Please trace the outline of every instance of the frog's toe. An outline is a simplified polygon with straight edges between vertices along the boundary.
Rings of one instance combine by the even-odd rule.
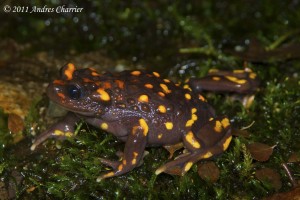
[[[99,182],[100,182],[104,179],[109,178],[117,175],[116,174],[114,171],[110,171],[110,172],[104,174],[97,177],[96,181]]]
[[[114,161],[102,158],[100,158],[100,162],[103,164],[112,168],[115,170],[117,169],[120,163],[119,161]]]
[[[167,163],[164,165],[158,168],[155,173],[157,175],[161,173],[165,173],[174,175],[178,175],[182,176],[191,168],[195,161],[193,158],[195,156],[191,155],[193,154],[187,153],[180,156],[179,156],[172,161]]]

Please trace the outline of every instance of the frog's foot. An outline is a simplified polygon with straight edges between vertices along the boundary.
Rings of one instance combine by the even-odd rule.
[[[174,160],[163,165],[156,170],[155,173],[157,175],[164,172],[165,173],[175,175],[179,175],[183,176],[191,167],[194,163],[191,158],[194,156],[189,153],[186,154],[184,156],[184,154],[179,156]]]
[[[69,137],[72,137],[74,132],[74,126],[78,119],[73,113],[68,113],[65,118],[64,118],[55,124],[46,131],[40,134],[35,140],[30,149],[32,150],[32,151],[36,149],[36,147],[45,141],[49,138],[57,138],[55,139],[63,140]]]
[[[174,153],[175,152],[180,149],[184,147],[182,142],[172,145],[167,145],[163,146],[170,154],[168,158],[169,159],[171,159],[173,157]]]
[[[231,134],[231,130],[230,126],[229,121],[226,117],[218,117],[212,118],[197,132],[190,131],[184,136],[183,141],[185,147],[188,151],[179,156],[172,161],[158,168],[155,173],[158,175],[163,172],[165,173],[177,175],[184,175],[192,166],[195,163],[202,159],[207,159],[213,156],[217,155],[221,153],[227,149],[232,138]]]

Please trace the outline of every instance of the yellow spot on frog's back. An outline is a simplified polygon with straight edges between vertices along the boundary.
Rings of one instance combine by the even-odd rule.
[[[133,156],[136,158],[138,155],[138,153],[137,152],[133,152]]]
[[[104,122],[100,125],[101,129],[106,130],[108,129],[108,124]]]
[[[97,92],[100,96],[100,99],[104,101],[109,101],[110,100],[110,96],[109,95],[103,88],[99,88],[97,91]]]
[[[185,89],[189,89],[187,90],[192,91],[192,89],[188,86],[190,85],[186,84],[182,87]]]
[[[217,81],[218,81],[222,78],[218,77],[212,77],[212,80]]]
[[[160,84],[160,86],[163,90],[165,93],[171,93],[171,90],[168,89],[170,88],[166,87],[168,86],[164,84]]]
[[[187,127],[191,127],[193,125],[194,121],[195,120],[191,119],[187,121],[185,126]]]
[[[153,87],[153,85],[149,83],[147,84],[144,85],[144,86],[149,89],[152,89]]]
[[[214,155],[210,152],[208,152],[202,156],[204,157],[202,158],[206,158],[204,159],[212,157]]]
[[[208,73],[215,73],[219,71],[218,69],[210,69]]]
[[[158,108],[159,112],[162,113],[166,113],[166,107],[162,105],[161,104]]]
[[[131,162],[133,166],[134,165],[135,165],[137,160],[136,159],[138,155],[138,153],[137,152],[133,152],[133,158]]]
[[[189,162],[185,164],[184,170],[185,172],[189,171],[190,167],[191,168],[193,164],[193,162]]]
[[[138,99],[139,102],[144,102],[148,103],[149,101],[149,99],[147,95],[140,95]]]
[[[239,74],[240,73],[244,73],[246,71],[242,70],[233,70],[233,73]]]
[[[143,135],[146,136],[147,136],[149,129],[148,125],[145,120],[141,118],[139,121],[139,123],[143,130]]]
[[[223,150],[225,151],[228,147],[232,139],[232,136],[230,136],[230,138],[229,136],[223,144]]]
[[[138,76],[141,74],[141,71],[133,71],[132,70],[131,75]]]
[[[249,76],[251,79],[255,79],[257,75],[256,73],[250,73]]]
[[[123,170],[123,165],[121,163],[118,167],[119,172],[120,171]]]
[[[186,99],[189,100],[191,99],[191,95],[188,93],[186,93],[185,96]]]
[[[73,73],[75,70],[75,65],[71,63],[69,63],[68,65],[67,63],[67,68],[64,72],[65,76],[66,74],[67,80],[71,80],[73,77]]]
[[[212,118],[209,118],[209,121],[211,121],[215,118],[210,117]]]
[[[194,136],[193,132],[189,131],[185,137],[187,142],[194,148],[199,149],[201,146],[199,142],[198,142]]]
[[[93,71],[92,71],[91,75],[94,76],[99,76],[99,74],[97,72]]]
[[[247,82],[245,79],[239,79],[235,77],[231,76],[225,76],[227,79],[231,81],[239,84],[243,84]]]
[[[165,97],[165,94],[162,92],[158,92],[158,95],[162,97]]]
[[[219,133],[222,131],[222,123],[221,122],[217,120],[215,124],[214,130]]]
[[[198,96],[199,100],[203,101],[207,101],[206,100],[203,96],[199,94],[199,98]]]
[[[192,120],[195,121],[198,119],[198,118],[196,114],[192,114]]]
[[[163,79],[165,83],[169,83],[172,82],[168,79]]]
[[[164,134],[158,134],[157,138],[158,136],[158,139],[161,139],[163,135]]]
[[[160,77],[160,74],[156,72],[153,72],[153,75],[156,77]]]
[[[196,108],[192,108],[191,110],[192,114],[196,113],[197,111],[197,109]]]
[[[171,122],[166,122],[165,125],[167,130],[172,130],[173,127],[173,123]]]
[[[221,123],[224,128],[227,128],[230,124],[230,123],[228,118],[225,118],[221,120]]]
[[[126,159],[123,159],[122,162],[123,165],[126,165],[127,163]]]

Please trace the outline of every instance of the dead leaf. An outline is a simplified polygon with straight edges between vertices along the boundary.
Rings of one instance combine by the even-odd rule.
[[[272,146],[272,147],[265,144],[256,142],[256,143],[249,144],[246,146],[250,153],[252,158],[258,161],[262,161],[260,162],[267,161],[269,159],[273,152],[273,148],[276,146]]]
[[[14,114],[9,114],[8,119],[8,129],[10,130],[12,134],[14,139],[14,143],[16,143],[23,139],[22,131],[23,131],[25,126],[24,123],[23,119],[18,115]]]
[[[292,162],[290,163],[295,162],[300,162],[300,157],[299,153],[294,152],[294,153],[291,154],[288,160],[288,162]]]
[[[240,137],[249,138],[250,137],[250,133],[246,130],[237,129],[233,129],[232,131],[232,135]]]
[[[266,198],[263,199],[266,200],[300,200],[300,187],[296,187],[298,188],[295,188],[290,191],[282,193],[278,193]]]
[[[275,190],[279,190],[282,186],[281,178],[280,177],[279,173],[278,173],[274,170],[270,168],[265,168],[257,170],[256,169],[255,176],[258,180],[259,180],[264,183],[265,182],[271,184],[271,185]]]
[[[198,173],[201,178],[207,181],[214,183],[219,179],[220,173],[219,169],[214,162],[210,161],[203,163],[199,163],[198,166]]]

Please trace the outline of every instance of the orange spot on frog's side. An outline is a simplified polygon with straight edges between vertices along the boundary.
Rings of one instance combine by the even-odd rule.
[[[60,85],[65,85],[65,82],[61,80],[55,80],[54,79],[53,84]]]
[[[112,86],[110,82],[103,82],[102,85],[103,89],[110,89]]]
[[[70,62],[67,66],[67,68],[64,72],[65,76],[66,74],[67,80],[72,80],[73,76],[73,72],[75,71],[75,65],[71,63]]]
[[[153,72],[153,75],[156,77],[160,77],[160,74],[156,72]]]
[[[101,76],[96,72],[94,71],[90,74],[93,76]]]
[[[87,78],[83,78],[83,82],[88,83],[95,82]]]
[[[147,84],[144,85],[144,86],[149,89],[152,89],[153,87],[153,85],[149,83]]]
[[[160,86],[163,90],[164,92],[168,94],[169,93],[171,93],[171,89],[170,91],[168,87],[166,84],[160,84]]]
[[[206,102],[206,100],[203,96],[199,94],[199,100],[205,102]]]
[[[132,70],[131,75],[138,76],[141,74],[141,71],[133,71]]]
[[[62,99],[65,99],[65,95],[64,94],[59,92],[59,93],[56,94]]]
[[[124,89],[124,82],[120,80],[115,80],[116,85],[121,89]]]
[[[158,92],[158,95],[162,97],[165,97],[165,94],[162,92]]]

